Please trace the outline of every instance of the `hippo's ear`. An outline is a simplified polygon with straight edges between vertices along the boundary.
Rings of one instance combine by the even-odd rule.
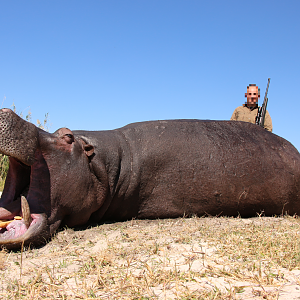
[[[84,144],[83,147],[83,149],[85,153],[88,157],[92,156],[94,153],[94,147],[92,145],[88,144]]]

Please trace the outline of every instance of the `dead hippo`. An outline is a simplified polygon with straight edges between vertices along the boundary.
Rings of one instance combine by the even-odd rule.
[[[23,215],[23,220],[15,220],[0,231],[0,245],[10,248],[19,247],[22,243],[35,245],[45,242],[63,223],[70,227],[87,223],[108,220],[127,220],[133,218],[172,218],[187,215],[220,215],[249,217],[254,216],[263,211],[265,215],[300,214],[300,154],[288,141],[257,126],[249,123],[233,121],[211,121],[189,120],[152,121],[131,124],[119,129],[106,131],[72,131],[66,128],[62,128],[53,133],[48,133],[25,121],[8,109],[1,109],[0,114],[0,152],[9,156],[10,165],[5,186],[0,203],[0,220],[13,220],[16,215]]]

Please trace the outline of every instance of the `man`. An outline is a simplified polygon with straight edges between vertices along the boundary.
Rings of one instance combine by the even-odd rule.
[[[237,107],[233,113],[231,119],[229,120],[242,121],[249,122],[255,124],[255,120],[258,112],[258,100],[260,97],[260,89],[254,84],[249,84],[249,86],[247,86],[247,93],[245,93],[245,97],[247,98],[247,102],[242,106]],[[264,124],[264,128],[271,132],[272,132],[272,120],[267,110],[266,112]]]

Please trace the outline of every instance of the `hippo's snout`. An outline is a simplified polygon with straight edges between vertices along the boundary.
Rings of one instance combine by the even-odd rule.
[[[26,245],[32,242],[36,244],[42,241],[49,236],[49,229],[47,225],[47,219],[50,213],[50,185],[47,166],[38,147],[39,129],[34,125],[24,120],[17,115],[10,109],[0,109],[0,153],[4,154],[9,156],[10,164],[3,194],[0,200],[0,219],[5,226],[0,226],[0,245],[9,248],[14,248],[18,247],[23,243]],[[15,219],[16,216],[22,216],[22,219]]]
[[[34,162],[34,155],[37,147],[38,141],[38,136],[37,127],[31,123],[27,122],[21,118],[10,109],[5,108],[0,110],[0,152],[6,155],[11,156],[17,159],[23,163],[27,165],[32,165]]]

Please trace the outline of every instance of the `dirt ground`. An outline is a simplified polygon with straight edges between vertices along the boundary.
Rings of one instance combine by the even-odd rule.
[[[188,218],[157,220],[134,220],[73,229],[66,228],[57,233],[46,245],[37,249],[24,249],[24,251],[10,252],[4,251],[0,252],[0,299],[300,299],[300,246],[299,241],[300,223],[298,218],[286,217],[275,218],[260,217],[247,219],[235,218],[195,218]]]

